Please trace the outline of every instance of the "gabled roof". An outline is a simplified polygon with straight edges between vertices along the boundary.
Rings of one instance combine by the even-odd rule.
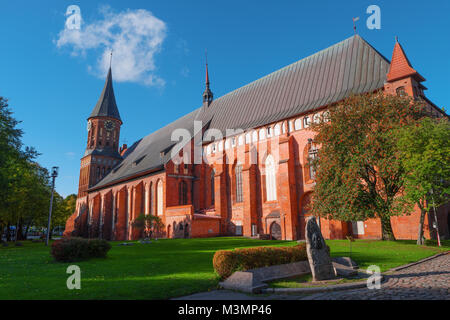
[[[110,66],[106,79],[105,84],[99,99],[91,114],[89,118],[103,116],[105,116],[117,119],[121,121],[120,115],[117,106],[116,102],[113,88],[111,67]]]
[[[175,129],[182,128],[187,129],[193,136],[194,128],[194,121],[200,109],[198,109],[178,119],[170,124],[139,140],[127,149],[123,156],[123,160],[107,175],[92,188],[97,188],[122,179],[127,177],[131,177],[140,173],[154,169],[163,169],[164,164],[170,160],[171,156],[171,151],[177,142],[171,140],[172,133]]]
[[[170,152],[163,157],[160,156],[161,151],[169,149],[175,144],[171,139],[171,132],[177,128],[184,128],[193,132],[193,123],[196,119],[211,128],[218,129],[225,133],[225,129],[247,129],[260,126],[313,110],[341,100],[351,94],[370,92],[383,88],[390,62],[357,34],[330,47],[281,69],[238,89],[231,92],[213,101],[208,108],[199,108],[185,116],[151,134],[135,143],[124,155],[124,160],[109,174],[96,185],[94,189],[110,184],[163,165],[170,160]]]
[[[387,80],[392,81],[410,76],[414,76],[419,82],[425,80],[412,66],[404,51],[402,47],[398,41],[396,41],[394,48],[389,71],[387,75]]]
[[[227,94],[213,101],[201,116],[204,122],[211,119],[211,128],[216,128],[223,132],[227,129],[246,129],[256,127],[315,109],[343,99],[353,93],[355,94],[374,91],[383,87],[389,67],[389,61],[363,39],[359,35],[355,35],[326,49],[320,51]]]

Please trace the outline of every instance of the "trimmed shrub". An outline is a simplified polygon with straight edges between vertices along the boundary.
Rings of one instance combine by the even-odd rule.
[[[105,240],[98,239],[88,240],[89,246],[89,253],[90,257],[98,257],[105,258],[107,254],[107,252],[111,249],[111,245]]]
[[[216,252],[213,258],[213,266],[217,274],[223,279],[228,277],[236,271],[244,271],[256,268],[289,263],[307,260],[306,245],[307,244],[301,243],[292,247],[260,247],[229,250],[220,250]]]
[[[68,238],[63,238],[52,243],[51,252],[52,255],[56,261],[65,262],[69,262],[85,260],[90,258],[99,257],[106,257],[107,252],[111,249],[111,245],[105,240],[100,240],[96,239],[90,240],[74,237]]]

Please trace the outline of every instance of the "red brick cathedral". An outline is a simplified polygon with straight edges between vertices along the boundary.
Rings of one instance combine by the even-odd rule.
[[[253,237],[264,235],[277,239],[305,239],[304,228],[309,212],[315,173],[308,165],[310,159],[316,156],[314,133],[308,128],[313,121],[327,121],[327,106],[350,95],[383,90],[389,94],[406,94],[424,99],[432,115],[440,117],[446,115],[424,95],[423,77],[412,67],[400,44],[396,41],[391,63],[360,36],[356,35],[213,100],[206,64],[206,85],[202,106],[136,142],[131,147],[119,146],[121,119],[114,95],[111,68],[108,73],[103,91],[88,120],[87,146],[81,164],[76,212],[67,221],[65,234],[104,238],[110,240],[131,240],[140,238],[140,232],[132,227],[133,220],[141,214],[160,216],[165,226],[158,236],[167,238],[208,237],[226,235]],[[379,220],[344,222],[318,219],[325,238],[345,238],[348,234],[358,238],[381,238],[381,226]],[[418,232],[419,212],[409,216],[393,217],[392,222],[395,236],[400,239],[416,239]],[[449,205],[438,209],[440,235],[448,235]],[[425,237],[433,237],[432,216],[426,219]],[[173,135],[178,129],[190,137],[181,144]]]

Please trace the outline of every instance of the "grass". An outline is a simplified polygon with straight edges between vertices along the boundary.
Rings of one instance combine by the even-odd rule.
[[[440,252],[450,250],[450,240],[442,241],[442,247],[437,247],[436,241],[427,241],[427,246],[417,246],[413,240],[381,241],[375,240],[357,240],[352,243],[352,251],[351,258],[358,264],[360,268],[367,269],[368,266],[373,265],[379,266],[382,272],[386,271],[392,268],[420,260]],[[327,240],[326,242],[330,247],[331,257],[345,256],[349,256],[349,240]]]
[[[10,246],[5,248],[0,247],[0,299],[166,299],[209,290],[216,288],[219,280],[212,267],[212,258],[215,251],[240,247],[271,246],[288,246],[295,245],[296,241],[271,241],[255,240],[237,237],[223,237],[219,238],[195,239],[162,239],[145,245],[137,242],[132,246],[119,246],[117,241],[112,243],[112,247],[106,259],[94,259],[87,261],[72,263],[55,263],[49,253],[49,248],[40,243],[23,242],[23,247]],[[446,249],[434,247],[416,246],[413,241],[382,242],[359,240],[353,243],[352,256],[362,268],[376,263],[384,270],[421,259],[449,248],[449,242]],[[68,290],[66,286],[67,275],[66,270],[70,264],[77,264],[81,270],[81,290]],[[331,240],[327,242],[331,249],[332,256],[348,256],[348,240]]]

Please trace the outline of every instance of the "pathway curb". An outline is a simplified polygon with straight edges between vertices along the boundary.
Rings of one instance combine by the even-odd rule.
[[[443,251],[445,252],[438,253],[432,256],[422,259],[418,261],[414,262],[404,265],[387,270],[389,271],[384,272],[384,274],[397,271],[402,270],[409,267],[422,263],[447,254],[450,254],[450,251]]]
[[[269,288],[263,289],[259,292],[263,293],[286,294],[299,293],[304,294],[317,293],[337,291],[345,290],[362,288],[367,286],[367,278],[365,281],[350,283],[339,284],[327,286],[320,287],[314,288],[316,287],[296,288]],[[378,280],[382,283],[385,279],[384,275],[380,275],[378,278],[374,278],[374,280]]]

